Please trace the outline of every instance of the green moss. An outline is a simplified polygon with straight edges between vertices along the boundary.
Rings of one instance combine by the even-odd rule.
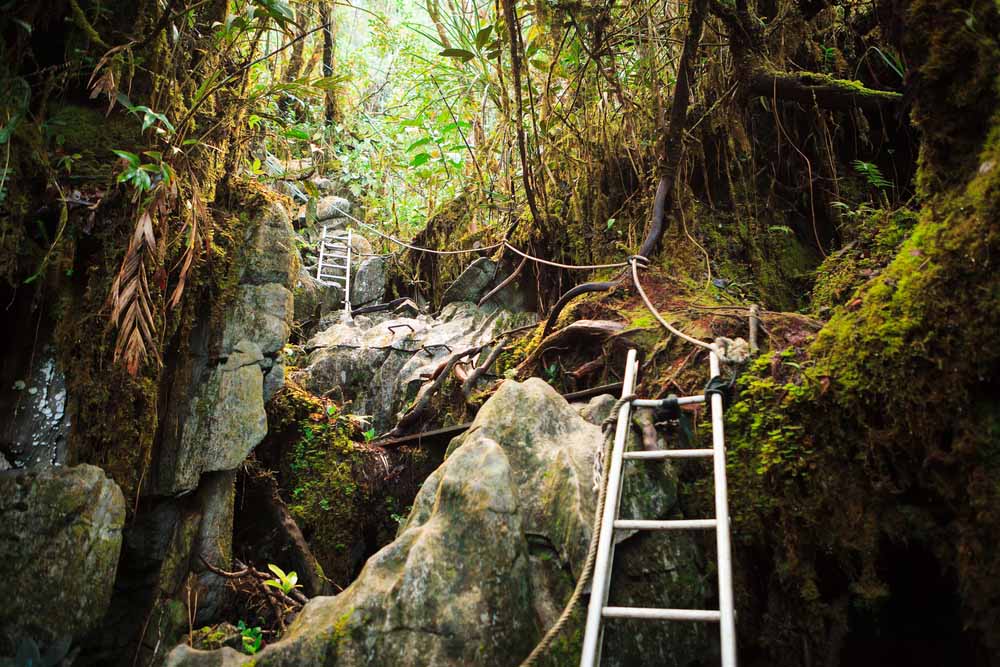
[[[736,557],[772,563],[766,612],[749,592],[761,586],[748,578],[740,582],[742,631],[757,637],[777,655],[796,656],[803,636],[819,636],[831,623],[846,624],[846,611],[836,600],[845,594],[853,607],[883,614],[887,586],[878,578],[880,558],[884,543],[918,544],[938,559],[942,571],[956,575],[962,597],[962,622],[979,632],[990,651],[1000,647],[995,601],[1000,594],[1000,516],[1000,463],[996,444],[1000,411],[985,399],[986,385],[1000,373],[1000,349],[991,339],[1000,328],[1000,277],[991,260],[1000,253],[1000,116],[994,116],[992,131],[975,161],[964,172],[965,183],[940,190],[917,212],[873,212],[859,225],[859,245],[870,254],[827,262],[825,270],[850,261],[852,270],[867,259],[885,268],[856,287],[851,275],[823,287],[831,304],[844,300],[849,289],[854,298],[848,306],[834,306],[832,318],[811,343],[760,358],[739,381],[739,398],[727,414],[730,490],[735,531],[747,540]]]
[[[269,422],[273,432],[286,434],[288,444],[283,448],[280,466],[289,510],[302,529],[325,575],[335,582],[346,586],[353,574],[349,548],[358,538],[366,510],[367,494],[354,476],[361,463],[361,457],[350,437],[353,428],[332,402],[321,400],[290,383],[268,403]]]
[[[873,209],[865,204],[856,210],[847,212],[842,230],[846,243],[845,247],[825,259],[816,272],[816,282],[812,290],[811,309],[818,313],[846,303],[853,295],[857,288],[878,274],[895,257],[900,245],[912,230],[917,219],[914,211],[906,207],[894,210]]]

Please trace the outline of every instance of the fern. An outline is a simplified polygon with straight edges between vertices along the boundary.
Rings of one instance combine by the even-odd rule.
[[[893,188],[893,184],[885,178],[878,166],[873,163],[866,162],[861,160],[854,160],[852,164],[856,172],[860,175],[864,177],[871,186],[880,189]]]

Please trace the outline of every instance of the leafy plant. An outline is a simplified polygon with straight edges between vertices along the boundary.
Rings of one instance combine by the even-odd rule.
[[[262,632],[260,627],[250,627],[246,625],[244,621],[240,620],[237,626],[237,630],[241,633],[241,644],[243,649],[247,654],[252,655],[256,654],[262,646]]]
[[[545,368],[546,381],[550,383],[554,383],[558,376],[559,367],[556,363],[552,363],[551,365]]]
[[[377,437],[377,433],[374,427],[372,427],[363,432],[363,435],[365,439],[365,442],[371,442]]]
[[[166,186],[170,184],[173,173],[171,168],[163,159],[162,153],[155,151],[144,151],[143,155],[151,158],[151,162],[143,162],[142,157],[129,151],[114,149],[115,154],[125,161],[124,169],[119,173],[116,179],[118,183],[130,183],[141,193],[151,190],[155,185],[161,182]]]
[[[271,586],[280,590],[287,595],[294,589],[299,587],[297,583],[298,577],[296,572],[292,571],[286,574],[281,568],[274,564],[269,564],[268,569],[278,578],[274,579],[269,579],[264,582],[265,585]]]
[[[852,164],[856,172],[860,175],[864,177],[871,186],[880,189],[892,188],[892,183],[885,178],[878,166],[873,163],[867,162],[860,160],[854,160]]]

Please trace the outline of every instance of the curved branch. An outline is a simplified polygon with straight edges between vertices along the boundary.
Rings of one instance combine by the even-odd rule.
[[[649,230],[639,252],[641,256],[649,258],[655,251],[665,229],[666,212],[672,208],[673,200],[673,181],[680,162],[684,129],[687,123],[687,114],[690,98],[692,64],[697,57],[705,17],[707,13],[708,0],[694,0],[691,4],[688,25],[688,30],[679,64],[668,128],[665,137],[660,162],[660,180],[658,186]]]
[[[776,95],[778,99],[798,102],[810,105],[814,103],[826,109],[845,110],[857,107],[867,110],[877,110],[888,104],[892,104],[901,100],[903,95],[897,92],[871,89],[856,81],[837,79],[824,74],[809,72],[789,72],[770,71],[765,68],[758,68],[751,74],[748,86],[749,94],[771,97]]]
[[[570,301],[586,293],[599,292],[612,290],[618,286],[619,280],[604,282],[590,282],[581,284],[574,287],[568,291],[557,301],[549,315],[542,333],[543,338],[547,336],[554,326],[561,312]]]

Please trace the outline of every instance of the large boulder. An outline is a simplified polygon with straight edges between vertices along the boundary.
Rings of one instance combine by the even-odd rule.
[[[351,205],[349,201],[345,198],[333,195],[328,195],[319,199],[316,204],[316,222],[321,222],[337,218],[344,218],[350,213]]]
[[[603,443],[599,426],[586,420],[546,383],[534,378],[522,383],[506,381],[482,409],[466,434],[454,440],[445,463],[425,481],[396,540],[370,559],[358,579],[338,597],[317,597],[307,605],[282,640],[255,656],[256,667],[295,667],[308,664],[352,667],[390,665],[452,667],[471,665],[510,667],[519,665],[560,612],[583,565],[592,530],[596,495],[592,480],[595,450]],[[618,546],[611,602],[627,606],[697,606],[707,605],[696,546],[691,537],[663,536],[650,543],[637,535]],[[705,657],[706,630],[693,624],[647,624],[640,628],[614,622],[607,624],[605,664],[620,667],[636,665],[689,666]],[[624,517],[660,518],[676,514],[673,473],[661,463],[659,473],[642,464],[626,471]],[[244,658],[234,651],[203,652],[179,646],[168,658],[169,667],[239,665]],[[576,664],[583,627],[579,611],[541,665]],[[589,411],[593,417],[610,406],[606,400]]]
[[[519,509],[518,492],[508,459],[497,442],[483,441],[457,451],[423,484],[409,519],[395,541],[371,558],[356,581],[339,596],[314,598],[303,610],[283,640],[256,655],[256,667],[304,665],[393,665],[399,667],[489,665],[511,664],[511,657],[525,656],[539,636],[531,606],[528,549]],[[239,654],[227,650],[213,655],[179,646],[169,657],[166,665],[241,665]]]
[[[178,493],[196,488],[202,473],[235,469],[266,435],[267,427],[263,396],[263,376],[260,364],[263,359],[259,346],[242,340],[223,363],[211,368],[191,399],[174,460],[163,471],[171,480],[162,491],[170,493]]]
[[[478,301],[484,295],[497,273],[497,263],[486,257],[480,257],[473,261],[445,291],[442,297],[442,305],[460,301]]]
[[[293,313],[293,299],[291,291],[285,286],[275,283],[260,285],[240,285],[233,305],[226,314],[222,337],[222,346],[224,353],[228,353],[241,341],[248,341],[257,345],[264,356],[272,356],[282,349],[289,337]]]
[[[377,322],[361,315],[352,321],[338,321],[312,338],[305,346],[309,352],[308,367],[297,379],[311,392],[322,395],[338,387],[345,400],[351,400],[354,413],[370,416],[377,431],[386,431],[394,425],[398,415],[407,407],[429,375],[453,352],[488,342],[501,332],[534,321],[534,314],[516,314],[479,308],[473,303],[459,302],[445,307],[438,317],[397,317]]]
[[[385,295],[387,279],[387,260],[380,256],[365,258],[358,267],[351,283],[351,303],[354,308],[379,302]]]
[[[78,638],[100,621],[109,605],[122,543],[122,529],[125,518],[125,502],[119,487],[99,468],[87,464],[69,468],[50,468],[38,471],[9,471],[0,473],[0,574],[4,583],[6,601],[0,607],[0,655],[10,655],[18,638],[30,638],[41,644],[64,638]]]

